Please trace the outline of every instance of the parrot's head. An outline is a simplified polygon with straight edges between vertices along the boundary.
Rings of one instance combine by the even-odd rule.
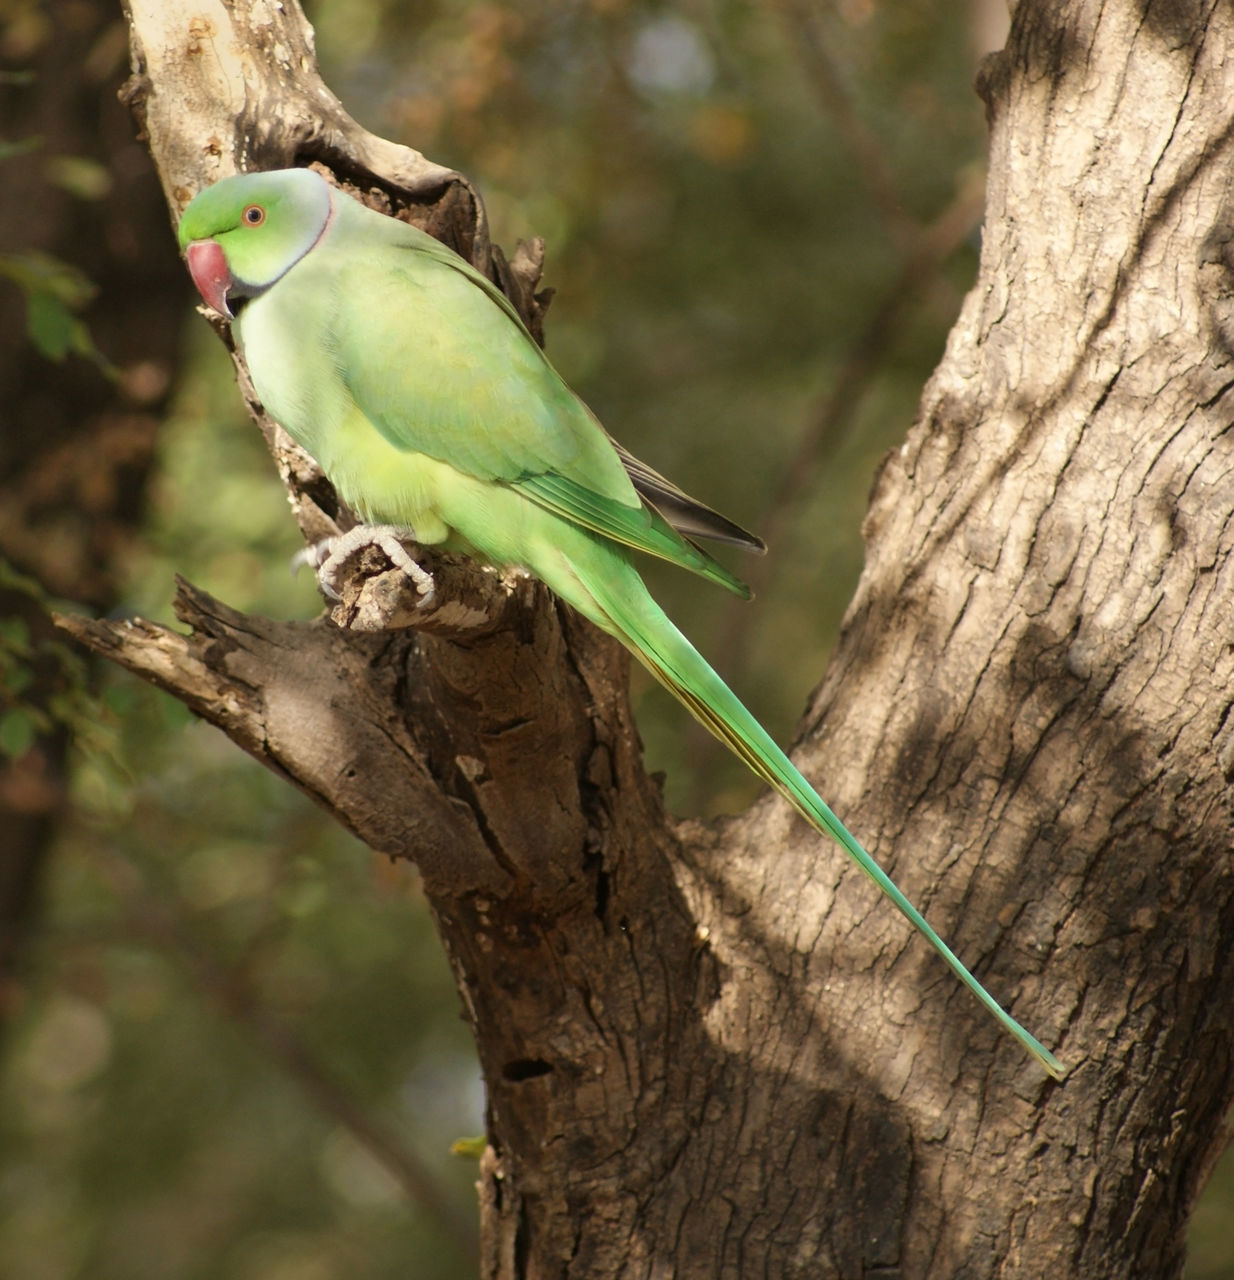
[[[255,297],[276,282],[317,243],[332,218],[331,187],[316,173],[307,169],[290,169],[229,177],[200,192],[185,209],[177,234],[194,281],[204,301],[223,316],[233,318],[232,300]]]

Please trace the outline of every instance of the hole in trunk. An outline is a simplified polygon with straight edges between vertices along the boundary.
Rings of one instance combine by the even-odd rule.
[[[548,1074],[553,1071],[552,1065],[541,1059],[518,1059],[505,1064],[502,1070],[503,1078],[508,1081],[519,1082]]]

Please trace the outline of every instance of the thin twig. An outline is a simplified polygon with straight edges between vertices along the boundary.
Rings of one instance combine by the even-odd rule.
[[[812,3],[789,0],[780,7],[789,27],[791,43],[804,62],[812,85],[837,134],[850,152],[884,222],[890,239],[901,252],[912,253],[918,249],[923,229],[904,206],[896,187],[893,170],[878,136],[867,126],[856,110],[844,81],[829,53],[817,0]]]

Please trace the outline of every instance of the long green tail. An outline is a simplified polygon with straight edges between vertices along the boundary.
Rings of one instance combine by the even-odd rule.
[[[586,576],[587,587],[604,614],[608,627],[670,692],[674,694],[700,722],[763,779],[778,790],[815,828],[834,839],[933,947],[965,985],[1015,1039],[1056,1079],[1063,1079],[1068,1069],[1003,1009],[967,969],[914,906],[856,840],[757,721],[649,595],[632,564],[613,582],[610,574]]]

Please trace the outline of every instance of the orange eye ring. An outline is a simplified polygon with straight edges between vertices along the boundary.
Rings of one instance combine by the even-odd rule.
[[[251,227],[256,227],[261,225],[266,219],[266,213],[263,207],[257,204],[253,204],[246,207],[242,213],[242,221],[244,225]]]

